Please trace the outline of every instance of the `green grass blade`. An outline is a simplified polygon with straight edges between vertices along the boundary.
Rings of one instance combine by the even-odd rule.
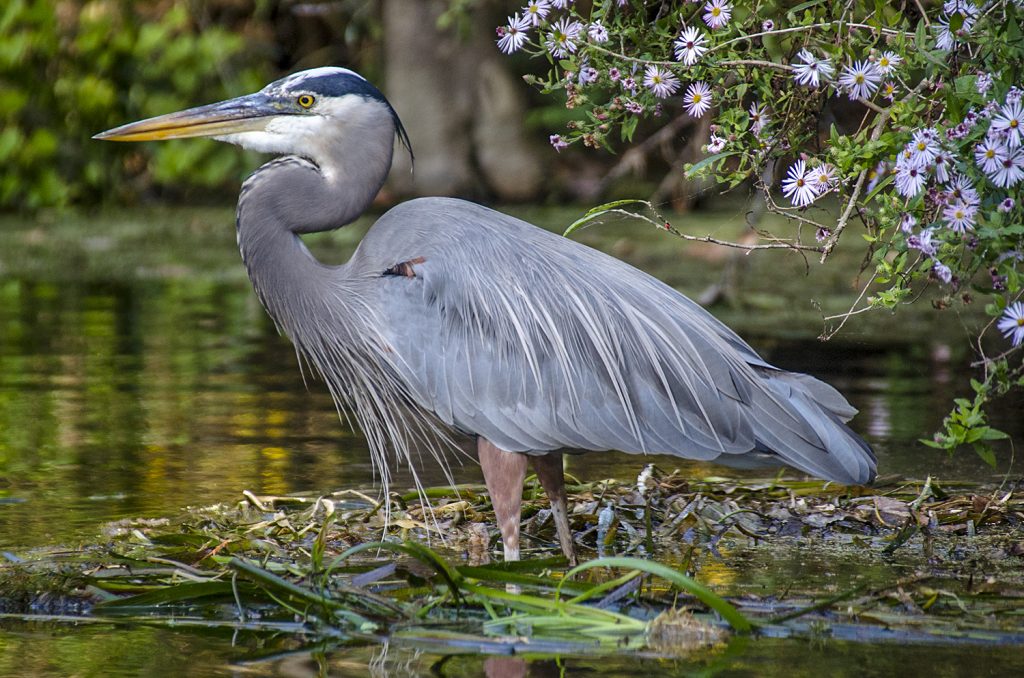
[[[717,612],[738,632],[748,632],[752,630],[752,623],[732,605],[699,583],[677,571],[659,563],[635,558],[623,557],[612,557],[599,559],[580,564],[565,574],[566,581],[579,572],[600,567],[628,568],[643,571],[659,577],[692,594],[709,607]]]
[[[176,585],[172,585],[126,597],[105,601],[95,604],[93,609],[98,611],[113,610],[124,608],[136,608],[153,607],[162,605],[183,604],[191,603],[198,599],[219,596],[233,596],[231,582],[223,581],[211,581],[209,582],[187,582]]]

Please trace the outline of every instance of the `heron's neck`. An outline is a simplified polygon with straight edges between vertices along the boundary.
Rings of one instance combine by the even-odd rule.
[[[376,168],[363,165],[363,181],[354,181],[340,165],[329,166],[325,169],[295,155],[279,158],[260,167],[243,185],[237,212],[238,245],[250,279],[263,305],[278,325],[298,343],[315,328],[307,327],[305,319],[326,317],[344,312],[337,301],[346,299],[344,267],[329,267],[318,262],[304,245],[298,234],[331,230],[349,223],[358,217],[372,201],[382,184],[390,166],[390,154],[385,162],[378,162]]]

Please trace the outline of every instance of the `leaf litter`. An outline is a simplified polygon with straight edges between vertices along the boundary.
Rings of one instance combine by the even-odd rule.
[[[107,524],[95,544],[74,550],[44,549],[7,557],[0,569],[0,616],[10,619],[121,623],[240,631],[293,638],[300,644],[391,644],[446,653],[510,653],[686,655],[716,652],[731,634],[838,638],[863,641],[1024,643],[1024,487],[985,488],[967,483],[881,481],[872,488],[848,488],[809,480],[691,478],[647,466],[634,483],[612,480],[570,484],[570,519],[582,564],[570,570],[560,552],[546,498],[534,478],[524,488],[523,562],[496,563],[499,541],[485,487],[429,488],[430,507],[423,506],[415,493],[390,495],[390,524],[382,501],[352,489],[325,496],[258,496],[246,490],[238,502],[191,509],[173,519],[133,519]]]

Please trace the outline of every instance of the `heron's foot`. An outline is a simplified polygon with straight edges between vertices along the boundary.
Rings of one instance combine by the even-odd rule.
[[[574,541],[568,519],[567,502],[562,461],[562,453],[555,452],[543,455],[531,456],[531,460],[540,482],[549,498],[551,514],[554,520],[561,549],[571,566],[576,566],[577,560],[574,549]]]

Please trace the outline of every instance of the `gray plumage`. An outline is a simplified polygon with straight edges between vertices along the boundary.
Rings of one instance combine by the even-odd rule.
[[[416,199],[392,208],[372,226],[347,264],[323,266],[306,249],[299,234],[337,228],[357,218],[371,202],[389,172],[395,132],[405,138],[396,114],[380,93],[359,76],[343,69],[317,69],[284,78],[252,96],[121,127],[100,136],[126,140],[206,135],[259,150],[287,155],[260,167],[243,185],[237,220],[239,248],[258,296],[281,330],[290,336],[299,354],[325,380],[342,413],[353,412],[366,435],[385,486],[389,479],[389,456],[409,461],[418,453],[433,454],[440,463],[447,427],[484,438],[505,451],[536,455],[563,448],[667,454],[740,466],[785,464],[815,476],[845,483],[869,483],[875,476],[875,458],[869,446],[845,425],[856,412],[834,388],[809,376],[782,371],[764,362],[742,339],[691,300],[656,279],[610,256],[479,205],[447,198]],[[300,110],[295,96],[307,93],[317,99],[312,108]],[[183,120],[203,120],[203,131],[181,132]]]

